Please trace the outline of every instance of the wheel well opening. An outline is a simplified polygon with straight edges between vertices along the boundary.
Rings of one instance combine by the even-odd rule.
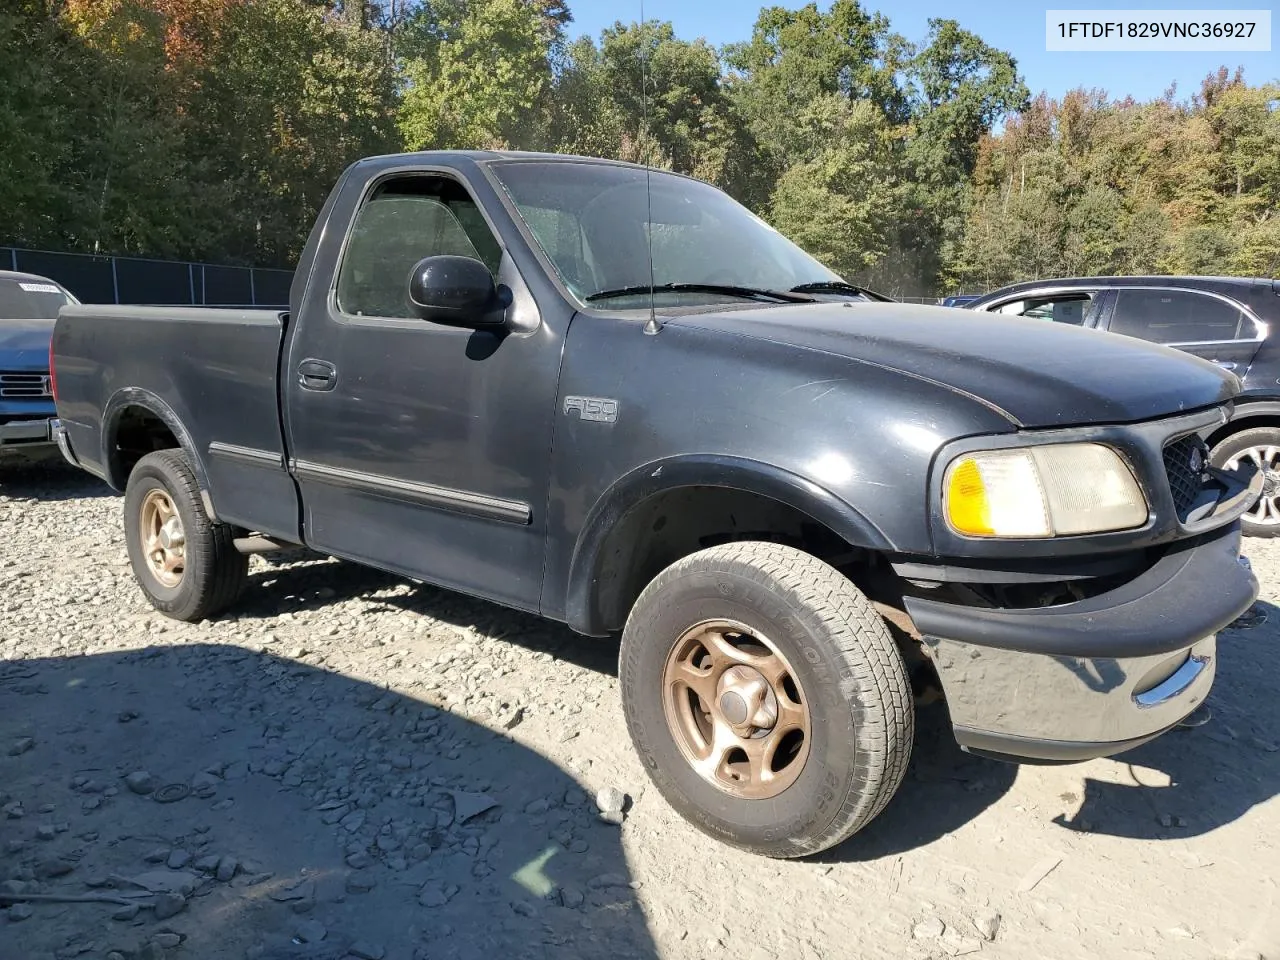
[[[1206,442],[1211,450],[1218,444],[1232,435],[1254,428],[1265,427],[1280,429],[1280,415],[1261,415],[1259,416],[1248,416],[1230,421],[1215,431],[1208,437]]]
[[[137,462],[144,456],[158,450],[180,447],[180,443],[173,432],[158,415],[146,408],[139,406],[129,406],[119,416],[113,434],[111,450],[111,474],[122,488]]]
[[[611,530],[603,546],[594,576],[598,586],[593,611],[604,631],[620,631],[635,600],[651,580],[667,566],[695,552],[727,542],[748,540],[780,543],[800,549],[848,572],[878,564],[879,554],[856,547],[805,512],[774,499],[738,489],[708,486],[690,486],[657,493],[632,508]]]

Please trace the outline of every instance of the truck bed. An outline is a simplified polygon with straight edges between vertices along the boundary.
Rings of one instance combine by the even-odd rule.
[[[82,305],[63,308],[55,330],[53,346],[61,418],[74,454],[83,466],[121,491],[127,479],[118,451],[106,449],[104,427],[142,403],[152,411],[173,414],[170,426],[193,458],[207,490],[217,491],[216,517],[245,528],[284,537],[298,536],[297,502],[291,478],[282,468],[285,452],[278,402],[278,364],[287,314],[279,311],[213,308]]]

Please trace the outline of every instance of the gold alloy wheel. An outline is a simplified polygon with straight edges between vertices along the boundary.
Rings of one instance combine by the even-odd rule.
[[[786,659],[769,640],[736,621],[710,620],[691,627],[672,645],[663,672],[663,706],[668,727],[683,756],[703,778],[726,793],[744,799],[767,799],[778,795],[797,781],[809,754],[811,721],[800,685]]]
[[[173,588],[181,583],[185,567],[185,537],[183,525],[172,499],[167,492],[161,489],[154,489],[148,492],[142,503],[139,513],[140,542],[150,573],[163,586]]]

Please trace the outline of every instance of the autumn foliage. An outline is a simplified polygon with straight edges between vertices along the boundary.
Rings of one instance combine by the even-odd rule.
[[[670,23],[633,21],[639,5],[597,37],[573,36],[571,10],[563,0],[8,0],[0,12],[0,206],[7,214],[2,242],[53,249],[84,250],[290,266],[329,187],[349,162],[372,153],[440,147],[554,150],[650,162],[718,183],[848,278],[900,295],[922,295],[1056,274],[1161,271],[1280,275],[1280,84],[1251,85],[1224,69],[1191,96],[1139,103],[1081,89],[1056,101],[1028,92],[1013,58],[949,19],[932,20],[924,37],[901,37],[888,18],[851,0],[762,9],[750,36],[723,48],[677,36]]]

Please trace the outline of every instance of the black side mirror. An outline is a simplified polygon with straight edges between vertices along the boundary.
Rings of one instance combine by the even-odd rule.
[[[475,258],[451,255],[439,255],[423,259],[415,265],[409,278],[408,294],[410,306],[421,319],[442,324],[481,329],[499,328],[505,325],[505,312],[511,298],[505,287],[499,291],[488,268]]]

